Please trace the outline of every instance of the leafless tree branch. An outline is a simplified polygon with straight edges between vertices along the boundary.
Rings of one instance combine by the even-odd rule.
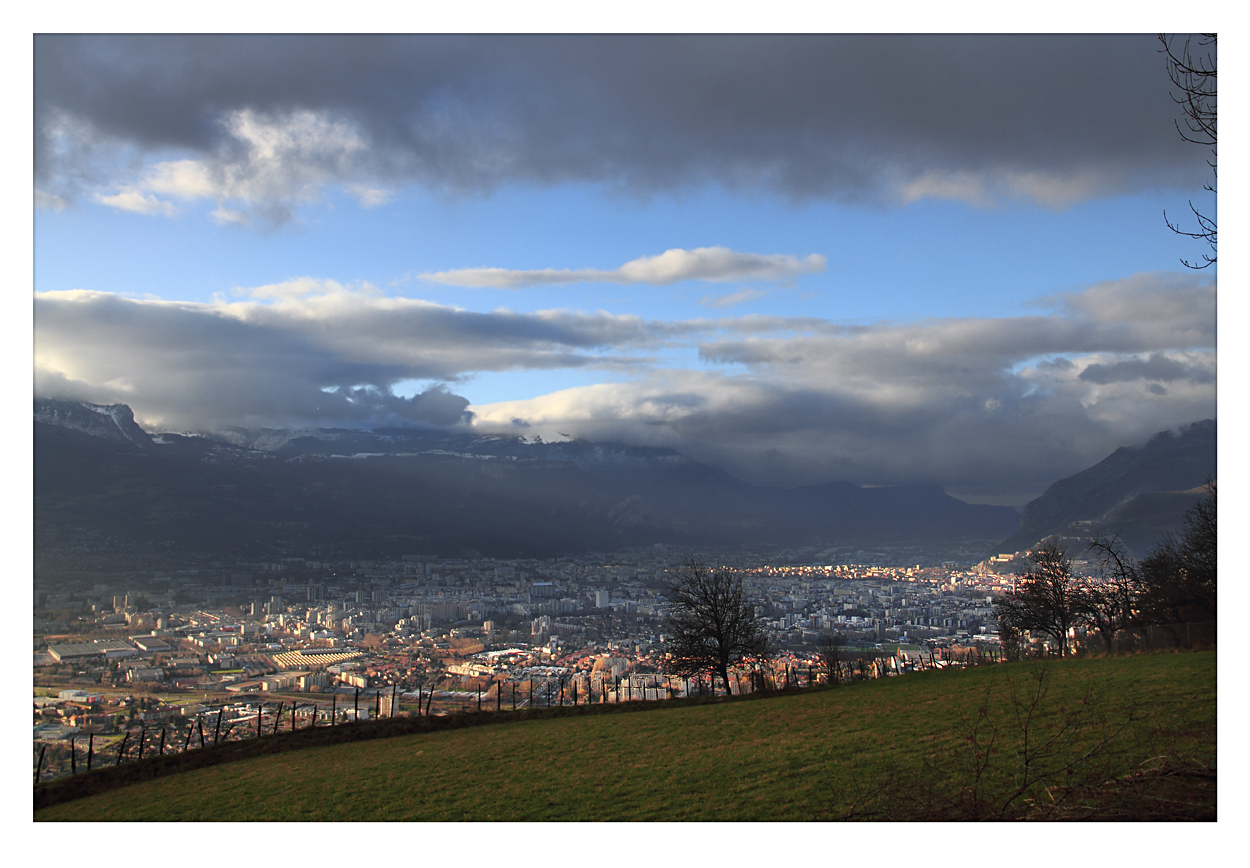
[[[1179,49],[1174,48],[1174,37],[1160,33],[1161,52],[1166,55],[1169,77],[1176,92],[1171,96],[1184,113],[1184,129],[1179,121],[1174,122],[1182,140],[1211,148],[1211,158],[1207,161],[1213,172],[1213,182],[1203,188],[1213,194],[1217,193],[1214,178],[1217,174],[1217,63],[1216,56],[1217,34],[1202,34],[1195,44],[1189,36]],[[1164,214],[1165,224],[1179,235],[1207,241],[1211,250],[1210,254],[1204,254],[1200,265],[1183,259],[1182,263],[1191,268],[1200,269],[1216,263],[1217,235],[1216,220],[1201,213],[1190,201],[1189,206],[1197,222],[1197,231],[1184,230]]]

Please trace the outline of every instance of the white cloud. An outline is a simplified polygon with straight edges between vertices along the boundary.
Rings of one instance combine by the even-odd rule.
[[[247,225],[250,221],[248,215],[244,212],[229,209],[219,205],[210,215],[214,222],[220,225],[234,224],[237,225]]]
[[[143,181],[143,186],[154,192],[186,199],[217,197],[221,192],[214,181],[207,164],[199,161],[185,159],[157,163],[149,170]]]
[[[620,369],[646,362],[633,357],[634,349],[655,346],[659,340],[638,317],[560,311],[476,313],[416,299],[381,296],[371,285],[347,286],[331,281],[301,278],[241,291],[246,300],[199,303],[127,298],[115,294],[80,290],[35,294],[35,368],[37,393],[103,402],[123,400],[144,417],[178,428],[218,429],[224,426],[363,425],[427,418],[436,406],[444,414],[449,402],[431,399],[428,387],[418,409],[416,397],[403,398],[390,391],[393,385],[410,392],[410,381],[452,384],[477,372],[611,366]]]
[[[927,172],[921,176],[896,183],[899,197],[905,204],[928,198],[957,200],[979,207],[986,207],[993,203],[993,197],[988,189],[985,178],[968,172],[945,173]]]
[[[1063,172],[990,170],[930,171],[893,182],[897,196],[904,204],[927,198],[955,200],[975,207],[988,208],[999,206],[1013,200],[1032,201],[1049,208],[1060,210],[1099,196],[1111,194],[1119,180],[1102,171],[1069,169]]]
[[[720,296],[705,296],[697,303],[702,306],[715,309],[721,309],[734,306],[766,296],[767,292],[760,290],[745,288],[736,292]]]
[[[825,271],[826,258],[815,253],[803,258],[782,254],[767,255],[736,252],[724,247],[715,246],[687,250],[675,248],[658,255],[640,257],[612,270],[584,269],[578,270],[560,269],[514,270],[499,268],[473,268],[421,274],[422,278],[437,283],[457,286],[502,289],[517,289],[529,286],[595,282],[665,285],[687,280],[717,282],[740,281],[780,281],[791,280],[805,274]]]
[[[326,185],[351,177],[357,160],[368,152],[367,141],[352,123],[320,113],[298,109],[271,115],[244,108],[228,113],[220,122],[228,134],[213,153],[197,159],[162,160],[153,164],[114,195],[96,193],[93,198],[102,204],[139,213],[172,216],[176,210],[172,203],[156,197],[167,196],[185,201],[214,200],[217,207],[209,214],[216,223],[248,225],[258,216],[262,223],[277,224],[293,218],[293,208],[319,200]],[[388,202],[392,193],[379,187],[347,182],[345,189],[367,209]]]
[[[364,208],[369,209],[383,205],[392,200],[394,196],[394,192],[390,190],[374,188],[361,184],[348,184],[346,189],[359,203]]]
[[[236,289],[234,293],[257,299],[276,299],[283,300],[306,299],[312,297],[325,297],[355,294],[363,296],[377,296],[377,291],[369,283],[363,283],[355,287],[347,287],[335,281],[305,277],[299,277],[278,283],[249,288]]]
[[[34,203],[36,208],[60,211],[67,207],[69,204],[68,200],[60,196],[42,189],[37,188],[34,192]]]
[[[170,202],[161,200],[154,196],[135,190],[125,190],[112,196],[97,195],[93,198],[101,204],[118,209],[147,215],[158,214],[165,216],[173,216],[176,212],[175,206]]]

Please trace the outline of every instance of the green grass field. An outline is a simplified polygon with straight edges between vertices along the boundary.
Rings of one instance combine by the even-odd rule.
[[[1216,654],[1200,652],[998,665],[926,673],[748,701],[508,723],[313,748],[203,768],[144,782],[37,810],[35,820],[397,821],[832,820],[850,816],[871,819],[966,819],[1006,802],[1003,818],[1030,817],[1058,802],[1078,810],[1122,811],[1125,800],[1157,818],[1215,818]],[[1026,734],[1034,785],[1022,780]],[[1043,666],[1045,692],[1027,718]]]

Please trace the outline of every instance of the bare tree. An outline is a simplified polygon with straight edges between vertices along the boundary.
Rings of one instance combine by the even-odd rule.
[[[1108,631],[1137,626],[1212,621],[1216,618],[1217,586],[1217,529],[1216,482],[1208,478],[1205,496],[1185,513],[1183,532],[1178,536],[1170,534],[1162,539],[1144,560],[1137,562],[1124,553],[1117,539],[1095,539],[1089,548],[1101,553],[1105,580],[1097,592],[1087,598],[1083,614],[1106,637]]]
[[[1066,656],[1068,648],[1068,630],[1079,622],[1081,608],[1081,586],[1072,569],[1071,560],[1055,538],[1051,537],[1044,541],[1029,555],[1036,565],[1019,578],[1016,589],[996,602],[996,614],[1000,622],[1019,631],[1038,631],[1050,636],[1059,644],[1061,656]]]
[[[999,633],[1001,646],[1006,659],[1013,662],[1019,659],[1022,655],[1022,635],[1020,630],[1015,627],[1009,620],[1000,620]]]
[[[1173,93],[1173,99],[1183,109],[1185,120],[1184,129],[1179,122],[1175,125],[1183,140],[1210,148],[1211,156],[1207,163],[1213,170],[1213,181],[1203,187],[1212,194],[1216,193],[1214,178],[1217,174],[1217,34],[1202,34],[1194,47],[1191,37],[1187,37],[1179,50],[1173,48],[1174,37],[1160,34],[1161,52],[1166,55],[1169,76],[1179,95]],[[1204,255],[1201,265],[1181,260],[1188,268],[1204,268],[1216,262],[1217,224],[1215,219],[1202,213],[1190,201],[1189,206],[1197,222],[1197,231],[1183,230],[1178,223],[1172,223],[1164,212],[1165,222],[1177,234],[1207,241],[1211,252]]]
[[[1079,592],[1079,608],[1081,616],[1100,633],[1108,652],[1114,651],[1114,637],[1118,631],[1134,626],[1137,620],[1140,585],[1140,574],[1136,565],[1125,552],[1117,536],[1098,538],[1089,543],[1088,548],[1099,558],[1101,577],[1081,581]]]
[[[1184,530],[1179,537],[1168,536],[1140,563],[1141,605],[1143,618],[1149,623],[1159,624],[1215,620],[1217,597],[1217,530],[1216,485],[1215,480],[1208,480],[1206,487],[1207,495],[1186,513]]]
[[[840,682],[840,664],[845,644],[845,638],[842,634],[831,631],[824,631],[817,642],[817,653],[827,676],[827,683],[832,685]]]
[[[756,607],[746,600],[741,578],[722,568],[711,568],[700,560],[689,558],[676,574],[676,580],[669,590],[670,610],[667,616],[665,631],[671,635],[670,646],[672,656],[667,666],[671,672],[682,675],[693,675],[709,671],[719,674],[725,684],[726,692],[730,693],[728,667],[749,658],[764,656],[767,648],[767,639]]]

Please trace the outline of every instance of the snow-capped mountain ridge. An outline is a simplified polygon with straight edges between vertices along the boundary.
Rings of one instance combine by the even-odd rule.
[[[36,399],[34,403],[34,420],[78,431],[108,440],[130,443],[145,449],[153,447],[153,438],[135,422],[133,412],[130,407],[124,404],[100,405],[82,402],[48,399]]]

